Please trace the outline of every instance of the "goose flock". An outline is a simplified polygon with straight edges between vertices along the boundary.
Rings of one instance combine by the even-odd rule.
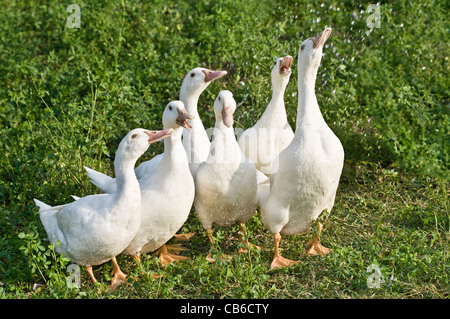
[[[97,283],[91,267],[112,260],[114,276],[109,287],[113,289],[125,281],[126,276],[120,269],[115,257],[121,254],[130,255],[139,263],[141,254],[157,251],[162,265],[188,258],[175,253],[183,248],[178,245],[166,245],[173,236],[187,241],[192,234],[178,234],[193,207],[214,249],[213,224],[226,227],[239,222],[243,244],[248,247],[262,248],[249,243],[244,224],[260,210],[263,223],[274,238],[274,256],[269,269],[288,267],[298,262],[281,257],[279,250],[282,235],[292,235],[306,232],[323,211],[331,212],[344,162],[344,151],[340,141],[324,121],[315,94],[315,83],[324,45],[331,33],[331,28],[327,28],[319,34],[302,42],[298,52],[298,102],[295,131],[288,124],[284,99],[284,94],[291,75],[292,55],[276,59],[271,73],[272,97],[262,117],[237,139],[233,128],[236,105],[232,92],[225,90],[219,92],[214,103],[215,125],[211,142],[199,116],[197,105],[200,96],[210,83],[226,75],[227,71],[214,71],[203,68],[194,68],[184,77],[178,99],[167,104],[162,117],[163,129],[158,131],[137,128],[129,132],[119,144],[114,162],[115,179],[85,166],[90,181],[105,193],[78,198],[69,204],[52,207],[36,199],[41,221],[51,243],[55,244],[55,250],[69,258],[72,262],[85,267],[93,282]],[[164,152],[134,168],[137,161],[151,143],[164,141]],[[318,239],[323,226],[317,222],[317,233],[310,243],[309,254],[328,254],[331,250],[321,245]],[[206,258],[211,262],[216,260],[209,254]],[[229,255],[219,255],[228,261]],[[240,252],[248,251],[241,247]]]

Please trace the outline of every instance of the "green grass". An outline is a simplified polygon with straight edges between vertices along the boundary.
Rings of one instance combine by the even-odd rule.
[[[53,1],[6,1],[0,15],[0,154],[0,298],[449,298],[450,284],[449,275],[450,219],[448,205],[449,181],[448,6],[445,1],[395,1],[381,4],[381,27],[368,32],[366,6],[350,1],[282,1],[154,1],[150,4],[119,1],[104,2],[76,1],[81,8],[81,29],[66,28],[68,1],[57,4]],[[182,230],[197,233],[185,246],[190,250],[181,253],[192,259],[162,268],[152,254],[143,257],[144,275],[126,255],[117,259],[130,281],[112,293],[98,293],[83,269],[80,289],[68,288],[66,283],[68,260],[55,254],[47,239],[32,198],[38,198],[52,205],[69,202],[72,194],[82,196],[99,192],[84,174],[83,165],[112,174],[114,153],[121,138],[134,127],[161,128],[161,112],[169,100],[177,99],[183,75],[196,66],[228,70],[228,76],[211,84],[199,100],[199,113],[206,127],[214,125],[213,102],[221,88],[232,91],[238,104],[236,126],[249,127],[257,121],[270,99],[270,69],[274,58],[288,54],[294,56],[293,72],[285,97],[289,122],[294,128],[297,102],[296,61],[298,46],[303,40],[319,33],[327,25],[334,31],[327,43],[317,79],[316,92],[325,120],[340,138],[346,152],[346,160],[333,211],[320,219],[324,225],[323,244],[333,249],[331,255],[320,257],[306,255],[305,244],[312,236],[311,232],[298,236],[284,236],[281,243],[282,255],[300,262],[293,268],[269,271],[273,250],[272,238],[256,214],[247,225],[251,242],[263,246],[262,250],[238,255],[238,226],[215,229],[215,235],[223,252],[235,255],[231,262],[211,264],[204,260],[210,249],[207,237],[193,211]],[[368,268],[371,264],[379,265],[384,281],[379,289],[367,288]],[[106,263],[93,269],[103,287],[110,281],[111,264]],[[164,149],[161,144],[152,145],[140,161],[149,159]],[[148,275],[155,272],[166,276],[155,280]]]

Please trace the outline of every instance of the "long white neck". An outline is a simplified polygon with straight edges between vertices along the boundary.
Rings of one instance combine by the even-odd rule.
[[[199,97],[202,92],[201,90],[188,90],[187,86],[184,82],[180,90],[180,100],[183,102],[187,112],[192,115],[194,116],[194,120],[199,119],[199,116],[197,106],[199,98]]]
[[[236,140],[235,132],[233,126],[229,127],[223,124],[222,118],[218,119],[216,114],[216,121],[214,131],[214,137],[213,141],[214,147],[211,147],[210,152],[208,159],[220,164],[221,163],[239,163],[241,159],[241,151],[238,144]]]
[[[268,106],[265,111],[263,115],[269,116],[271,117],[275,116],[279,118],[286,118],[286,112],[284,100],[284,95],[286,87],[287,86],[282,84],[272,85],[272,96]]]
[[[202,143],[208,142],[207,134],[203,124],[199,116],[197,105],[198,103],[199,97],[203,90],[199,89],[195,90],[188,90],[187,86],[183,82],[180,92],[180,100],[185,104],[186,111],[194,117],[190,122],[192,126],[192,131],[184,129],[183,137],[185,137],[193,135],[197,138],[201,138]]]
[[[308,66],[306,67],[299,67],[298,76],[298,103],[296,123],[296,133],[300,126],[313,125],[320,125],[324,121],[321,113],[319,107],[315,93],[315,84],[317,73],[317,68],[313,68]],[[298,65],[300,66],[300,60]]]
[[[180,99],[184,104],[187,112],[195,117],[190,122],[192,130],[183,129],[183,144],[187,154],[189,163],[199,164],[207,159],[210,144],[210,140],[203,124],[199,116],[197,105],[202,90],[188,90],[188,89],[184,82],[180,91]]]
[[[179,163],[183,161],[187,161],[186,153],[182,144],[181,138],[183,131],[183,127],[179,126],[180,127],[175,128],[172,133],[170,137],[164,139],[164,153],[163,157],[162,162],[171,164],[175,163]]]
[[[117,154],[114,163],[114,167],[115,171],[116,181],[117,188],[115,193],[120,199],[122,196],[126,196],[138,190],[139,194],[139,184],[134,171],[134,167],[136,163],[137,159],[133,159],[125,158]]]
[[[272,80],[272,94],[271,99],[266,109],[258,121],[257,126],[262,125],[263,127],[267,127],[283,125],[287,122],[287,117],[284,100],[285,91],[289,80],[276,81]]]

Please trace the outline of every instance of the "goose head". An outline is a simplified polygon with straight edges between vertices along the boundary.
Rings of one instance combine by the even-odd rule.
[[[136,160],[146,151],[150,144],[157,142],[165,138],[170,136],[173,130],[172,128],[162,130],[158,131],[153,131],[139,128],[131,131],[124,137],[119,145],[117,153],[121,155],[121,158],[135,159]]]
[[[171,128],[175,129],[181,126],[189,130],[193,129],[188,121],[193,119],[194,117],[186,111],[183,102],[179,101],[170,101],[167,105],[163,114],[163,122],[164,128]]]
[[[332,31],[332,28],[325,28],[321,33],[314,37],[308,39],[302,42],[299,49],[298,64],[299,70],[302,68],[307,68],[312,67],[314,71],[319,67],[322,56],[322,51],[324,44],[329,37]]]
[[[291,73],[291,66],[293,58],[289,55],[284,57],[278,58],[274,61],[274,63],[271,74],[272,86],[275,87],[279,86],[283,86],[285,87],[289,81],[289,80]]]
[[[219,92],[219,93],[214,103],[214,110],[216,117],[217,121],[222,122],[225,126],[229,128],[233,126],[234,121],[233,119],[233,115],[236,109],[236,103],[231,92],[227,90],[223,90]]]
[[[188,72],[183,81],[181,89],[181,95],[189,95],[191,94],[196,95],[200,95],[209,85],[213,81],[227,74],[227,72],[225,71],[210,70],[205,68],[197,67]]]

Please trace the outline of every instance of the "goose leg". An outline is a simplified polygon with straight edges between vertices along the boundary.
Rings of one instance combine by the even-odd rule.
[[[172,238],[176,241],[189,241],[192,236],[194,236],[194,233],[186,233],[184,234],[175,234]],[[174,245],[166,245],[168,250],[171,251],[178,252],[182,250],[187,250],[187,248],[184,248],[181,244],[178,244]]]
[[[141,274],[145,274],[144,269],[141,262],[141,257],[140,253],[136,253],[135,255],[132,255],[132,257],[135,262],[139,267],[141,271]]]
[[[323,226],[321,223],[318,223],[318,229],[317,233],[314,237],[308,244],[311,245],[310,249],[308,250],[308,254],[313,255],[320,255],[329,254],[332,250],[323,246],[319,243],[320,234],[322,230]]]
[[[212,228],[208,228],[207,230],[206,228],[208,238],[212,246],[214,247],[214,241],[212,236],[213,232]]]
[[[213,249],[214,247],[215,249],[214,245],[214,241],[212,236],[213,232],[212,228],[208,228],[207,230],[206,228],[207,235]],[[215,259],[211,257],[211,252],[207,255],[206,259],[210,262],[215,262]]]
[[[142,265],[141,260],[141,255],[139,254],[137,254],[132,256],[135,261],[139,266],[141,269],[141,274],[146,274]],[[162,275],[152,274],[151,277],[154,278],[161,278],[166,276],[167,275]]]
[[[239,223],[240,230],[243,235],[243,237],[240,237],[240,242],[247,246],[248,248],[249,246],[260,250],[261,250],[261,247],[250,243],[248,241],[248,237],[246,232],[245,223]],[[239,248],[238,252],[241,253],[247,253],[248,251],[248,250],[243,248]]]
[[[194,237],[194,233],[188,233],[184,234],[175,234],[174,236],[174,240],[181,241],[189,241],[189,240],[193,235]]]
[[[89,266],[85,265],[85,268],[89,275],[94,285],[98,282],[97,281],[93,273],[92,266]]]
[[[114,275],[112,279],[111,284],[108,288],[109,290],[113,290],[119,286],[121,284],[125,282],[126,278],[127,275],[122,272],[119,266],[115,257],[114,256],[111,260],[113,265],[113,269]]]
[[[164,245],[167,249],[167,251],[172,252],[178,252],[186,250],[188,250],[189,249],[184,247],[180,244],[172,244],[170,245],[166,244]]]
[[[270,266],[270,269],[281,268],[290,266],[295,264],[299,262],[287,259],[281,256],[279,252],[279,244],[281,240],[281,236],[279,232],[274,235],[274,257],[272,262]]]
[[[189,257],[183,256],[178,255],[169,253],[169,250],[174,251],[178,251],[185,250],[185,249],[181,247],[176,247],[179,245],[164,245],[159,248],[157,252],[159,255],[159,259],[162,266],[166,266],[171,263],[173,262],[177,262],[181,260],[185,260],[189,259]]]
[[[132,255],[132,257],[135,261],[135,262],[141,266],[141,259],[140,254],[134,254],[136,255]]]
[[[207,228],[209,229],[206,229],[208,237],[213,249],[215,250],[215,248],[214,241],[212,236],[213,232],[212,228]],[[223,260],[230,261],[228,260],[232,257],[231,256],[224,254],[222,254],[218,256],[221,260]],[[215,262],[216,260],[215,258],[211,257],[211,253],[210,251],[206,258],[208,262]]]

